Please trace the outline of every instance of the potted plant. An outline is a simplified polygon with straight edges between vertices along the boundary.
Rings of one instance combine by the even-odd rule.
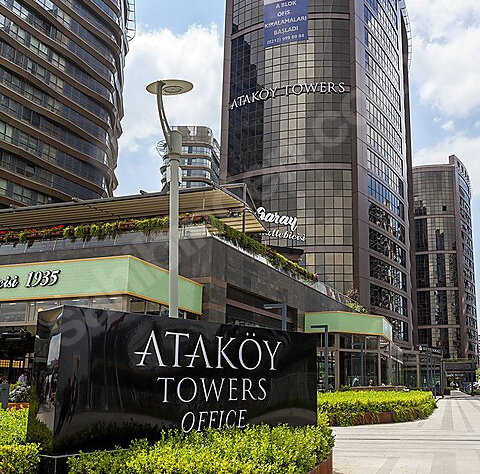
[[[8,408],[18,409],[23,408],[28,408],[29,406],[31,387],[24,383],[17,383],[13,388],[10,393],[9,397],[9,401]]]

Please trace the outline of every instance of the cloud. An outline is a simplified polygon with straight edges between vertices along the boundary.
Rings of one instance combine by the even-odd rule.
[[[429,164],[444,164],[448,163],[448,156],[455,154],[465,165],[469,173],[471,180],[473,180],[473,192],[476,197],[480,197],[480,186],[475,185],[475,178],[480,176],[480,160],[478,160],[478,150],[480,150],[480,136],[475,136],[471,137],[462,132],[450,135],[443,138],[433,147],[421,149],[415,153],[414,162],[414,166]]]
[[[211,127],[218,137],[221,106],[223,51],[223,40],[217,27],[213,24],[209,27],[192,25],[185,33],[177,35],[165,28],[161,29],[146,30],[139,27],[126,59],[124,100],[125,104],[125,114],[122,124],[124,132],[119,142],[120,147],[119,168],[118,173],[121,184],[118,192],[126,192],[128,187],[124,180],[133,178],[130,172],[138,168],[138,159],[145,160],[143,166],[151,166],[155,159],[157,163],[154,169],[149,168],[149,173],[154,172],[159,181],[158,169],[159,159],[154,147],[163,137],[160,127],[155,97],[146,92],[145,88],[149,83],[162,78],[176,78],[188,80],[194,83],[194,90],[185,95],[165,99],[165,106],[168,119],[171,125],[203,125]],[[143,183],[136,185],[137,190]],[[134,185],[128,192],[134,191]]]
[[[480,41],[480,2],[476,0],[463,0],[459,3],[446,0],[413,0],[408,5],[413,30],[413,55],[412,80],[421,102],[434,108],[444,115],[451,117],[466,117],[473,112],[480,110],[480,95],[475,92],[480,79],[480,61],[478,61],[478,45]]]
[[[455,127],[455,123],[451,120],[449,120],[444,123],[443,122],[442,126],[441,126],[443,130],[448,131],[453,131]]]

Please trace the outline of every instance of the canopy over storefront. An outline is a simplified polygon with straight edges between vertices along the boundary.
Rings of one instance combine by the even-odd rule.
[[[328,331],[331,333],[345,333],[350,334],[373,335],[382,337],[392,342],[393,333],[392,326],[387,319],[381,316],[349,312],[318,312],[314,313],[305,313],[305,332],[312,333],[323,332],[323,330],[314,326],[319,326],[328,325]]]
[[[19,301],[71,298],[100,295],[104,296],[121,295],[128,295],[168,306],[168,271],[133,256],[114,256],[108,257],[10,265],[0,265],[0,303]],[[179,307],[183,310],[197,315],[202,315],[202,285],[191,280],[179,277]]]

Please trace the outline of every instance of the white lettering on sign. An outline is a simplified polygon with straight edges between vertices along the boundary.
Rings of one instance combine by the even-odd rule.
[[[277,213],[268,213],[264,207],[259,207],[256,211],[258,215],[260,220],[268,223],[272,223],[289,226],[293,233],[296,229],[298,220],[297,217],[285,216],[280,215]]]
[[[256,211],[258,216],[261,221],[271,224],[276,224],[289,227],[291,229],[286,231],[281,231],[277,229],[269,229],[266,234],[268,236],[283,239],[288,239],[305,242],[306,240],[306,234],[300,235],[295,232],[298,226],[298,218],[296,217],[281,215],[276,212],[275,213],[267,212],[264,207],[259,207]]]
[[[133,353],[140,358],[135,366],[149,370],[156,367],[161,368],[183,369],[178,377],[156,377],[160,393],[158,398],[164,404],[181,402],[187,404],[201,402],[222,403],[260,401],[266,400],[270,388],[267,378],[250,378],[250,376],[208,378],[204,376],[206,370],[210,369],[218,373],[218,369],[241,371],[245,373],[254,372],[262,366],[264,371],[277,371],[280,348],[284,342],[277,340],[272,341],[256,337],[255,333],[246,333],[246,338],[217,336],[209,341],[201,334],[191,334],[187,332],[166,331],[161,338],[152,330],[142,350]],[[219,407],[215,410],[195,412],[189,411],[182,416],[181,429],[187,433],[193,430],[226,426],[245,428],[247,411],[235,405],[235,409],[223,410]],[[186,376],[185,371],[199,369],[202,376],[196,378],[194,370]]]
[[[275,357],[282,342],[276,341],[275,346],[270,346],[270,342],[266,340],[257,341],[256,339],[250,338],[243,340],[236,351],[231,349],[227,351],[228,348],[237,338],[231,336],[226,344],[223,343],[223,337],[217,336],[216,340],[217,350],[217,358],[215,368],[219,369],[223,369],[223,362],[227,362],[229,367],[238,371],[239,366],[246,370],[255,370],[263,362],[267,363],[270,371],[275,371]],[[146,358],[154,355],[155,363],[158,367],[189,368],[195,368],[196,364],[211,370],[213,368],[208,359],[202,335],[198,336],[193,354],[182,354],[181,348],[182,346],[181,338],[189,339],[190,335],[186,333],[173,332],[165,331],[165,338],[169,336],[174,336],[175,341],[173,353],[174,361],[172,365],[165,364],[161,349],[159,345],[153,329],[143,351],[133,352],[141,357],[140,361],[135,365],[138,367],[145,367]],[[254,345],[257,359],[252,367],[245,364],[244,358],[245,347],[247,343]],[[183,364],[180,358],[190,360],[189,364]],[[195,363],[197,358],[202,360],[200,365]],[[154,352],[150,352],[153,345]],[[201,348],[200,355],[197,348]]]
[[[27,288],[54,286],[58,283],[61,270],[47,270],[45,271],[33,271],[28,274],[26,282],[24,286]],[[0,289],[13,289],[18,287],[20,283],[20,278],[18,275],[12,276],[7,275],[6,277],[0,280]]]
[[[9,289],[18,287],[19,283],[19,279],[18,275],[13,277],[7,275],[4,279],[0,280],[0,289]]]
[[[229,106],[231,110],[250,104],[257,102],[262,102],[282,96],[321,93],[319,94],[342,94],[346,92],[346,87],[344,81],[337,84],[333,82],[315,82],[317,83],[299,84],[290,84],[282,87],[264,88],[259,91],[237,97]],[[294,31],[290,28],[297,28],[295,27],[291,27],[278,30],[281,34],[286,32],[285,30]]]

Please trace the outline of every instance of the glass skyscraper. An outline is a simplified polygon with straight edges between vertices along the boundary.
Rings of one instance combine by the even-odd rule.
[[[418,314],[416,323],[418,343],[442,349],[444,358],[463,359],[476,359],[478,337],[471,211],[471,185],[468,173],[464,165],[455,155],[449,157],[449,164],[421,166],[413,168],[414,213],[416,237],[416,283]]]
[[[413,310],[410,241],[411,191],[411,156],[408,94],[409,26],[404,3],[396,0],[309,0],[308,5],[308,40],[268,47],[264,45],[264,0],[227,0],[222,137],[222,183],[246,182],[268,231],[262,238],[264,243],[282,249],[291,248],[304,250],[300,264],[318,275],[319,280],[345,293],[353,289],[358,291],[360,303],[376,313],[387,316],[394,325],[394,340],[407,349],[412,346],[412,320]]]
[[[44,204],[74,199],[88,199],[112,196],[117,184],[115,175],[118,153],[117,141],[122,132],[120,121],[123,115],[124,58],[128,50],[128,40],[133,35],[134,0],[0,0],[0,207]]]

